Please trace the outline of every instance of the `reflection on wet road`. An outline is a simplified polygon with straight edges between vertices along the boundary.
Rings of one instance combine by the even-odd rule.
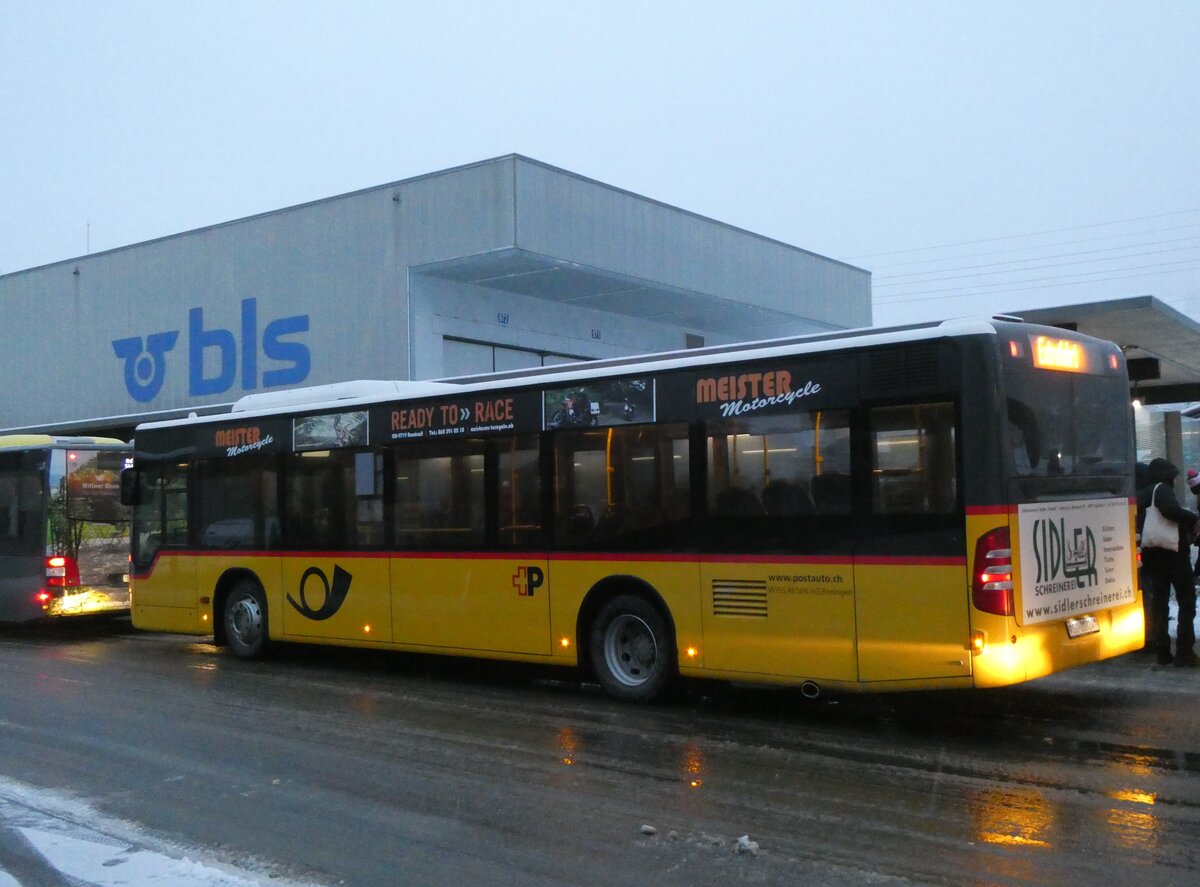
[[[514,666],[324,649],[288,648],[268,663],[245,663],[187,639],[114,630],[96,633],[0,632],[3,775],[76,793],[109,812],[188,842],[253,855],[323,883],[361,884],[443,880],[513,883],[715,884],[768,883],[1194,884],[1200,873],[1200,674],[1130,657],[1018,687],[978,693],[805,699],[798,693],[697,685],[668,707],[644,708],[614,704],[593,688]]]

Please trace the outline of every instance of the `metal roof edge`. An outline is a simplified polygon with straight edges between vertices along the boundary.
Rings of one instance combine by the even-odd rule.
[[[183,237],[215,230],[251,221],[259,220],[336,201],[410,184],[423,180],[461,172],[473,168],[512,160],[520,155],[508,154],[432,172],[421,174],[403,179],[332,195],[182,231],[86,254],[0,274],[0,279],[88,260]]]

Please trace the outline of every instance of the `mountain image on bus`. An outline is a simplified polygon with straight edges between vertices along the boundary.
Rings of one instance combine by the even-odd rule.
[[[67,616],[127,614],[130,606],[129,579],[130,512],[120,501],[119,487],[121,472],[133,462],[129,445],[117,439],[94,437],[59,437],[37,434],[0,436],[0,622],[16,623]]]
[[[804,693],[994,687],[1022,682],[1138,649],[1144,636],[1134,533],[1132,416],[1125,362],[1118,346],[1068,331],[998,318],[849,331],[425,382],[360,382],[245,396],[226,414],[143,424],[136,429],[134,467],[122,481],[126,501],[133,504],[132,619],[136,628],[212,636],[241,657],[261,657],[274,641],[342,645],[571,666],[619,700],[650,702],[689,677],[794,686]]]

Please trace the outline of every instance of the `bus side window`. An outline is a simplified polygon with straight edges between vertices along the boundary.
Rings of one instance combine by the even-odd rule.
[[[536,435],[506,437],[499,443],[497,466],[498,473],[497,508],[500,548],[526,548],[541,546],[543,531],[541,513],[541,489],[539,469],[539,442]]]
[[[148,568],[161,548],[168,546],[182,547],[188,543],[188,494],[186,466],[150,464],[138,470],[138,503],[134,509],[134,518],[137,531],[131,540],[132,568],[139,570]]]
[[[41,553],[45,544],[42,514],[42,501],[43,465],[40,454],[14,453],[0,455],[0,553],[17,554],[30,554]]]
[[[395,515],[395,546],[405,550],[461,550],[483,546],[486,537],[485,496],[485,445],[478,438],[452,441],[401,443],[394,448],[393,486],[393,504]]]
[[[955,412],[953,403],[943,402],[879,408],[871,410],[872,511],[877,514],[946,514],[954,511],[958,504]]]
[[[174,546],[183,546],[188,544],[188,490],[186,473],[180,472],[169,475],[163,484],[164,506],[164,544]]]
[[[786,551],[812,545],[830,525],[816,516],[820,514],[848,514],[851,510],[849,413],[843,409],[757,415],[711,422],[707,425],[708,483],[708,545],[716,550]]]
[[[554,438],[555,464],[556,542],[564,547],[606,550],[663,550],[688,545],[686,537],[671,521],[686,521],[690,473],[689,432],[686,424],[648,424],[584,430],[558,431]]]
[[[234,460],[218,458],[199,463],[196,467],[200,478],[197,508],[200,524],[200,545],[206,548],[232,550],[271,547],[270,526],[275,525],[274,535],[278,537],[277,482],[277,464],[275,456],[244,456]]]

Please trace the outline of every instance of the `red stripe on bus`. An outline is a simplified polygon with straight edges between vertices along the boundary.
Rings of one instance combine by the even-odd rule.
[[[855,564],[889,566],[965,566],[967,560],[965,556],[862,556],[854,559]]]
[[[1016,506],[1004,505],[991,505],[987,506],[967,506],[966,513],[971,516],[986,515],[1006,515],[1016,510]]]
[[[698,560],[704,563],[733,563],[756,564],[787,563],[819,565],[819,564],[838,565],[850,565],[854,562],[854,558],[848,555],[775,555],[713,555],[699,555]]]
[[[551,561],[613,561],[643,563],[647,562],[675,563],[696,562],[705,557],[696,553],[686,554],[675,554],[665,553],[661,554],[610,552],[571,552],[553,552],[542,556]]]
[[[1015,504],[1005,505],[969,506],[966,509],[966,513],[971,516],[994,515],[1005,515],[1018,513],[1019,506]],[[1136,506],[1136,496],[1127,497],[1128,504],[1132,506]]]

